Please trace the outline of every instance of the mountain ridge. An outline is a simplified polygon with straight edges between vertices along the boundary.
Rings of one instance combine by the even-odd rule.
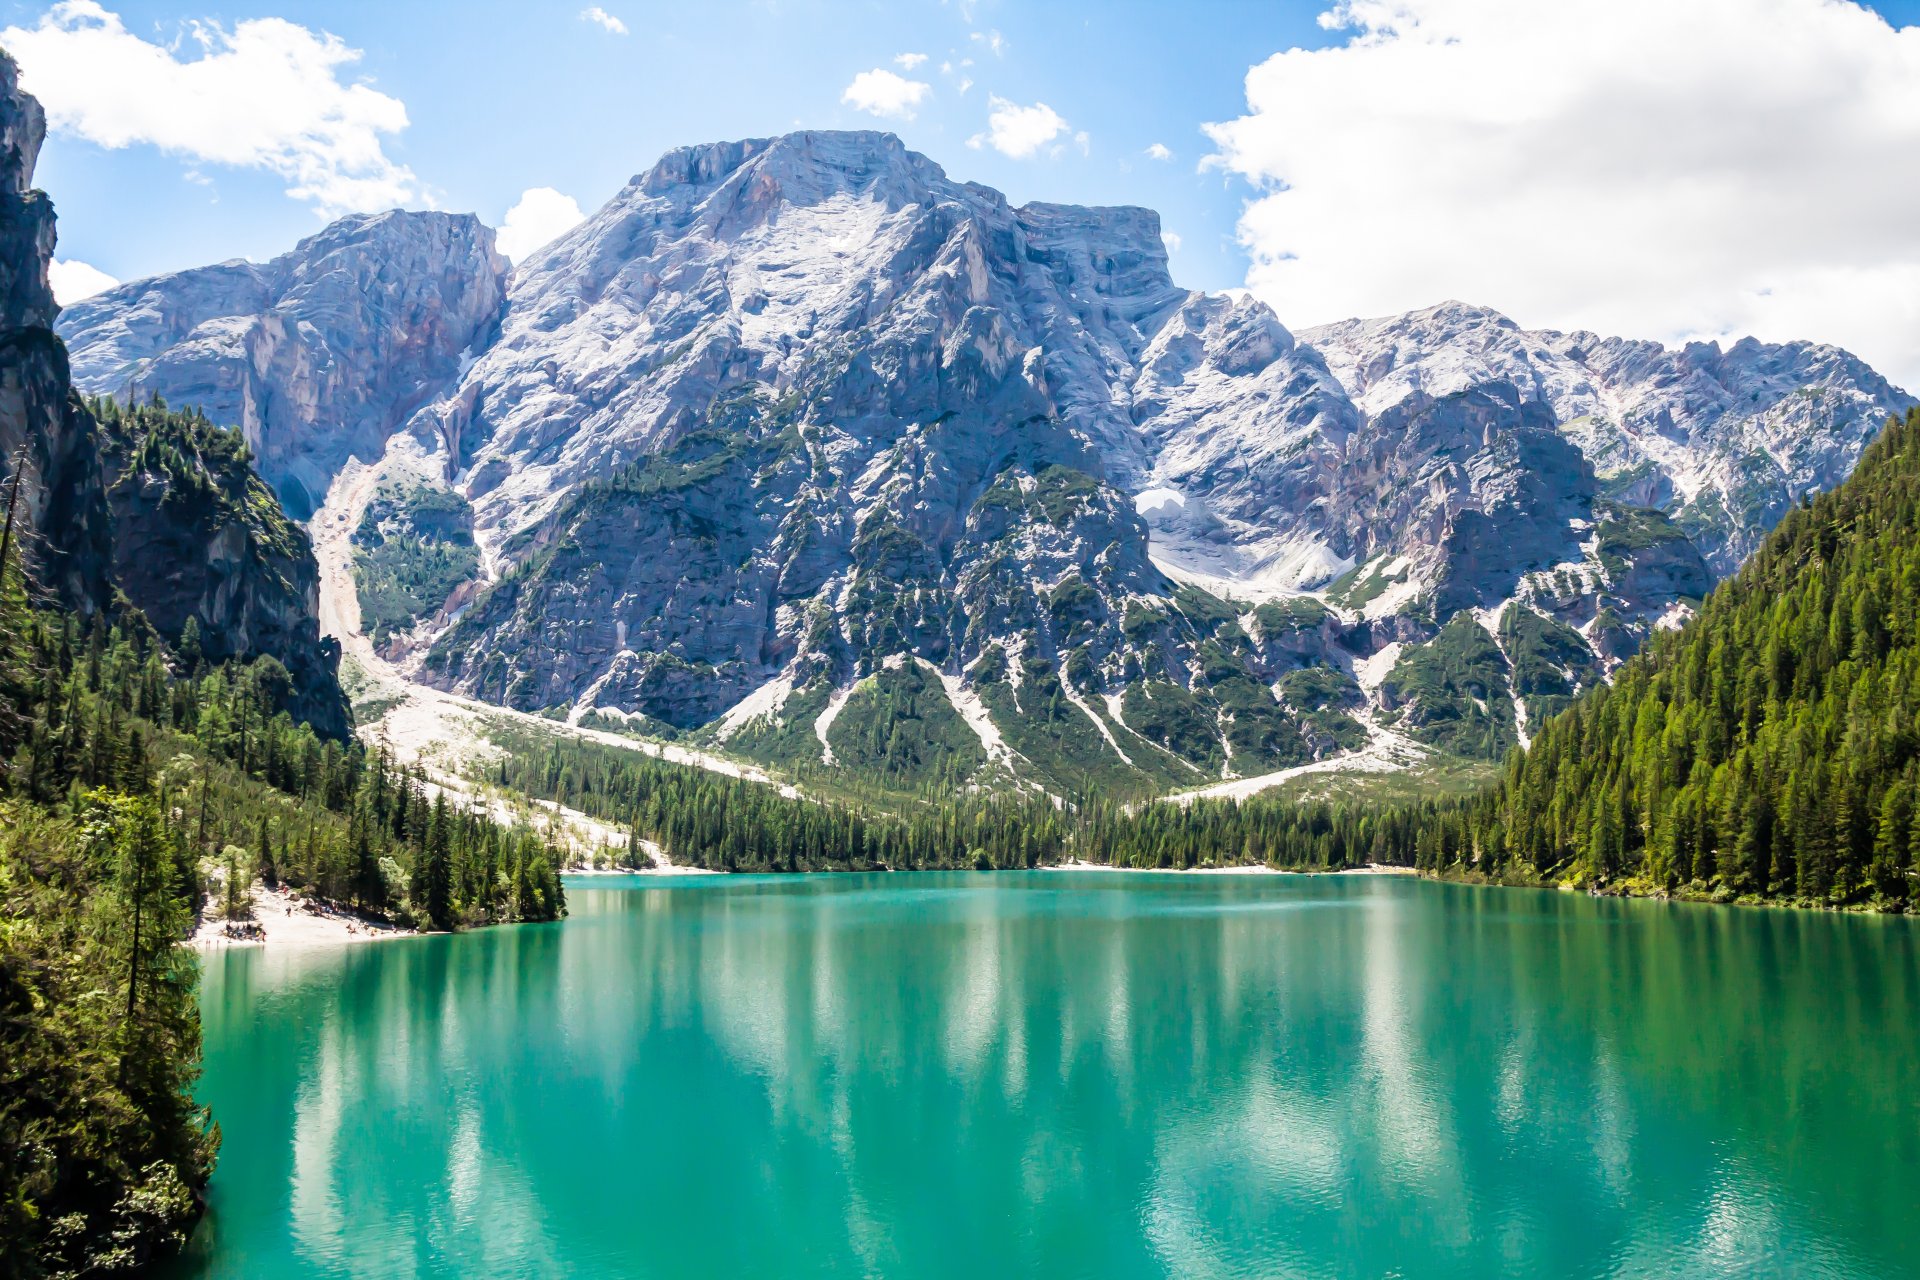
[[[831,739],[870,723],[923,660],[942,677],[928,742],[974,742],[972,781],[1019,773],[1057,788],[1094,775],[1137,788],[1264,773],[1365,743],[1367,723],[1491,755],[1704,594],[1802,494],[1843,477],[1880,421],[1913,401],[1850,355],[1811,343],[1680,347],[1522,329],[1498,313],[1458,304],[1291,333],[1263,303],[1179,288],[1151,209],[1011,203],[878,132],[810,132],[676,149],[507,276],[487,335],[400,366],[420,403],[348,403],[354,422],[390,423],[380,459],[325,427],[337,388],[268,368],[259,381],[306,415],[248,429],[300,442],[294,464],[261,452],[268,478],[315,495],[331,459],[375,460],[392,477],[367,545],[438,546],[407,503],[451,508],[452,562],[478,565],[468,585],[435,584],[386,640],[425,679],[523,708],[717,738],[771,763],[846,758]],[[137,380],[94,352],[139,305],[192,287],[172,276],[115,290],[64,323],[89,390],[190,385],[223,366],[185,342],[155,352]],[[328,349],[384,359],[373,315],[344,297]],[[393,288],[435,296],[464,322],[487,311],[488,286],[431,290],[397,278]],[[388,216],[431,282],[455,257]],[[263,313],[214,318],[241,330],[309,319],[297,297]],[[1467,643],[1448,623],[1473,617],[1489,643]],[[1298,707],[1283,688],[1320,690]]]

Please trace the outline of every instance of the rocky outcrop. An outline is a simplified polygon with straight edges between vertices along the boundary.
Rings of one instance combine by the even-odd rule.
[[[1670,512],[1678,518],[1718,576],[1730,572],[1801,495],[1837,485],[1890,417],[1914,400],[1842,349],[1806,342],[1766,344],[1746,338],[1725,349],[1714,343],[1694,343],[1678,348],[1581,332],[1530,331],[1486,308],[1451,302],[1403,316],[1351,321],[1307,331],[1300,336],[1319,351],[1359,409],[1375,417],[1419,397],[1439,397],[1498,382],[1515,387],[1523,400],[1546,410],[1555,429],[1577,447],[1597,477],[1599,495]]]
[[[394,296],[439,299],[434,360],[405,365],[376,334],[328,337],[328,350],[366,365],[354,410],[272,419],[282,400],[335,404],[270,363],[204,354],[293,311],[282,294],[256,302],[244,263],[124,287],[63,319],[89,386],[137,386],[203,402],[262,441],[261,468],[284,493],[396,431],[470,507],[483,583],[453,593],[414,637],[427,679],[518,706],[717,736],[735,750],[832,758],[829,732],[852,690],[912,662],[930,664],[993,768],[1156,784],[1278,767],[1355,741],[1345,710],[1359,698],[1435,740],[1497,751],[1587,670],[1561,652],[1571,634],[1608,664],[1741,558],[1789,502],[1844,475],[1879,422],[1911,400],[1843,351],[1806,344],[1685,347],[1526,331],[1496,313],[1457,304],[1293,334],[1261,303],[1178,288],[1152,211],[1009,203],[995,190],[957,181],[886,133],[806,133],[672,151],[577,228],[521,263],[498,300],[475,250],[464,294],[441,271],[459,253],[409,253]],[[294,274],[356,237],[378,250],[357,221],[309,241],[271,269]],[[1313,626],[1264,627],[1256,606],[1309,601]],[[256,409],[209,370],[276,390]],[[456,338],[473,356],[446,370]],[[1512,644],[1556,655],[1521,661]]]
[[[502,304],[507,265],[494,249],[493,233],[468,214],[393,212],[344,218],[265,265],[236,261],[121,286],[70,307],[59,325],[71,348],[76,386],[85,393],[140,400],[155,392],[174,404],[196,406],[216,422],[240,429],[288,510],[303,519],[319,505],[337,469],[351,456],[377,460],[390,437],[419,408],[459,375],[491,338]]]
[[[214,660],[271,656],[287,667],[295,688],[287,709],[325,735],[345,736],[350,715],[337,678],[338,648],[317,634],[318,574],[304,533],[289,522],[250,465],[247,449],[233,433],[155,410],[97,418],[73,392],[66,349],[51,328],[57,311],[46,278],[55,240],[52,205],[30,182],[45,124],[37,101],[19,90],[14,63],[0,53],[0,450],[10,478],[15,459],[22,460],[23,561],[43,597],[86,616],[140,614],[172,642],[192,619],[200,632],[202,651]],[[158,434],[168,449],[148,448]]]

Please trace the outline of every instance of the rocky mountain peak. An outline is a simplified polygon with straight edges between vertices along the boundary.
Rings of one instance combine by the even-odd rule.
[[[1124,306],[1134,321],[1185,295],[1172,281],[1159,213],[1149,209],[1129,206],[1095,207],[1031,202],[1016,209],[1017,218],[1028,239],[1030,255],[1055,270],[1070,290],[1080,290]]]
[[[30,189],[39,152],[45,138],[46,122],[44,110],[39,101],[19,88],[17,64],[8,56],[0,53],[0,96],[9,106],[0,129],[0,190],[22,194]]]
[[[0,197],[8,239],[0,248],[0,323],[10,328],[51,326],[57,311],[47,274],[54,244],[54,221],[51,203],[31,185],[46,127],[44,111],[36,99],[19,88],[17,64],[0,51],[0,102],[7,106],[0,114]]]
[[[171,402],[199,406],[216,421],[242,430],[284,503],[302,518],[318,506],[339,467],[350,457],[379,458],[392,434],[490,342],[503,308],[509,263],[496,251],[493,232],[472,215],[399,211],[344,217],[267,263],[230,262],[119,286],[69,308],[62,329],[72,354],[76,385],[85,392],[139,399],[157,391]]]
[[[1152,210],[1009,203],[878,132],[808,132],[673,150],[587,219],[503,277],[474,235],[367,219],[327,231],[289,254],[298,284],[228,267],[128,287],[64,323],[82,377],[103,388],[136,382],[245,425],[274,484],[312,499],[349,451],[386,477],[366,552],[391,557],[444,536],[449,549],[392,570],[411,583],[460,567],[383,619],[384,640],[426,678],[518,706],[710,734],[748,752],[843,758],[887,721],[874,687],[947,707],[939,758],[1051,779],[1102,773],[1164,783],[1279,766],[1366,741],[1357,711],[1453,748],[1495,754],[1567,689],[1591,680],[1733,565],[1797,495],[1840,477],[1902,395],[1846,354],[1802,343],[1687,347],[1539,330],[1467,302],[1292,332],[1259,300],[1180,289]],[[325,335],[323,352],[280,336],[302,324]]]
[[[805,130],[771,137],[707,143],[677,148],[666,153],[647,171],[633,179],[629,187],[649,196],[661,196],[685,185],[703,193],[741,176],[762,182],[789,183],[787,198],[795,203],[806,203],[809,187],[849,190],[883,178],[908,179],[926,185],[947,180],[943,169],[925,156],[907,149],[898,136],[881,130]]]

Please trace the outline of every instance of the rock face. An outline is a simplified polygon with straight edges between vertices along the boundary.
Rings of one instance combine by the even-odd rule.
[[[1912,399],[1844,350],[1802,342],[1768,345],[1746,338],[1724,351],[1715,343],[1694,343],[1674,351],[1652,342],[1521,329],[1499,313],[1455,302],[1399,317],[1326,326],[1303,334],[1324,356],[1357,406],[1373,417],[1421,396],[1439,397],[1495,383],[1513,386],[1523,400],[1550,412],[1550,426],[1575,446],[1598,476],[1604,497],[1673,514],[1718,575],[1729,574],[1801,495],[1833,487],[1849,474],[1865,446]]]
[[[10,481],[15,457],[25,458],[20,502],[26,567],[43,594],[86,617],[139,612],[170,642],[193,620],[208,658],[274,656],[288,669],[296,689],[287,709],[325,735],[344,736],[350,728],[348,707],[337,680],[338,647],[317,634],[318,573],[304,534],[289,521],[251,468],[248,451],[231,433],[153,411],[97,418],[73,393],[66,349],[51,329],[57,312],[46,277],[55,242],[52,203],[30,183],[45,124],[38,102],[18,89],[16,64],[0,53],[0,452]],[[166,458],[146,446],[157,431],[171,447]]]
[[[488,311],[496,268],[475,266],[465,295],[428,253],[425,282],[391,277],[397,296],[438,296],[446,329],[433,368],[366,366],[351,446],[326,410],[282,420],[285,402],[327,404],[271,364],[250,363],[254,400],[214,400],[213,414],[246,427],[275,486],[311,486],[333,460],[395,430],[469,509],[484,582],[423,619],[413,638],[426,678],[510,704],[701,734],[747,754],[823,767],[921,758],[1064,785],[1164,786],[1269,770],[1363,743],[1358,707],[1434,742],[1490,755],[1710,587],[1802,492],[1836,482],[1887,415],[1912,401],[1844,352],[1806,344],[1685,347],[1524,331],[1494,313],[1460,305],[1293,334],[1261,303],[1179,289],[1151,211],[1008,203],[879,133],[806,133],[672,151],[579,227],[523,262]],[[206,403],[211,366],[199,351],[286,309],[188,305],[200,293],[241,300],[244,263],[123,287],[62,319],[86,386],[142,388]],[[397,349],[370,333],[328,343],[359,361]],[[335,238],[329,231],[274,264],[289,279]]]
[[[81,392],[139,400],[156,391],[171,403],[197,406],[220,424],[239,427],[289,511],[304,519],[319,505],[335,472],[352,455],[375,460],[411,414],[459,374],[491,337],[501,309],[507,265],[494,249],[493,233],[470,215],[395,212],[344,218],[265,265],[234,261],[118,287],[70,307],[61,322]]]

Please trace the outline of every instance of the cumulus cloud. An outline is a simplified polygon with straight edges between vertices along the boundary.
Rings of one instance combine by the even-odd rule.
[[[85,262],[77,260],[62,260],[55,257],[49,265],[49,280],[56,302],[63,307],[117,286],[119,280]]]
[[[978,149],[986,145],[1014,159],[1028,159],[1046,149],[1070,128],[1067,121],[1045,103],[1021,105],[991,94],[987,130],[968,139],[967,146]]]
[[[525,190],[517,201],[507,212],[496,238],[498,250],[515,264],[579,224],[585,216],[576,200],[551,187],[538,187]]]
[[[1208,127],[1218,164],[1260,186],[1239,227],[1253,261],[1247,284],[1293,324],[1392,312],[1457,297],[1498,307],[1524,323],[1662,338],[1750,333],[1772,340],[1802,337],[1845,344],[1911,389],[1920,389],[1920,109],[1920,28],[1899,29],[1848,0],[1346,0],[1321,18],[1349,38],[1329,49],[1284,51],[1249,69],[1244,116]]]
[[[928,83],[908,79],[882,68],[875,68],[857,74],[841,95],[841,102],[875,116],[905,120],[913,119],[919,107],[932,91]]]
[[[7,27],[0,40],[20,62],[25,85],[46,107],[51,127],[112,149],[147,143],[195,164],[264,169],[281,177],[292,197],[312,203],[323,215],[388,208],[423,198],[413,173],[384,154],[384,141],[408,125],[405,104],[362,83],[343,84],[340,75],[362,56],[336,37],[276,18],[242,20],[229,29],[213,22],[190,22],[181,49],[152,43],[129,32],[119,17],[93,0],[62,0],[29,28]]]
[[[628,29],[623,21],[599,6],[592,6],[580,11],[579,19],[595,24],[612,34],[623,36],[628,35]]]
[[[1183,243],[1183,239],[1178,233],[1163,229],[1162,238],[1165,246],[1169,254],[1178,253]]]
[[[912,71],[929,60],[929,55],[922,53],[909,52],[898,54],[894,59],[895,64],[907,71]]]
[[[1144,149],[1143,154],[1153,160],[1164,162],[1172,160],[1174,152],[1162,143],[1156,141]]]

